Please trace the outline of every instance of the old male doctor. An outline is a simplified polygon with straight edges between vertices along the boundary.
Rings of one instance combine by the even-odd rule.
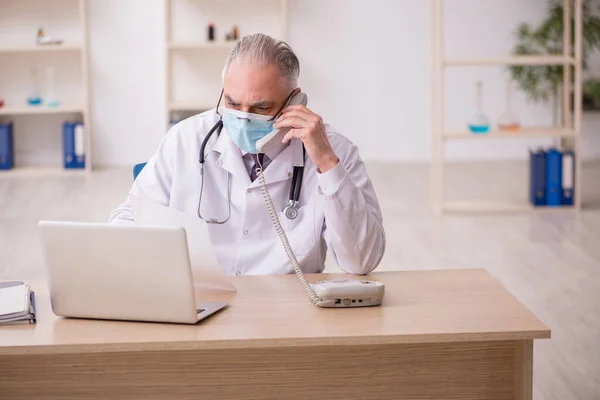
[[[375,192],[356,146],[333,128],[323,123],[321,117],[303,105],[287,105],[291,96],[298,93],[299,61],[290,47],[285,43],[263,34],[254,34],[241,39],[228,55],[224,68],[222,98],[216,108],[180,122],[170,130],[135,181],[130,192],[198,218],[215,222],[207,224],[216,255],[226,274],[283,274],[294,272],[267,210],[254,167],[262,165],[267,186],[282,226],[304,273],[323,272],[327,248],[343,271],[354,274],[367,274],[377,267],[384,253],[385,239],[381,212]],[[283,140],[287,145],[279,154],[268,156],[257,153],[255,142],[274,128],[291,128]],[[303,170],[296,217],[290,220],[282,210],[288,205],[294,168],[302,166]],[[129,199],[111,214],[111,223],[132,223],[134,217]],[[200,151],[203,140],[221,118],[223,123],[222,131],[213,133],[206,144],[203,175],[200,174]],[[349,118],[355,117],[349,109]]]

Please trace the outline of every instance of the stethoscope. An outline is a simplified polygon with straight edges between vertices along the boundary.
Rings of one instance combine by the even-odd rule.
[[[215,224],[224,224],[230,219],[231,213],[231,174],[227,172],[227,194],[228,210],[227,219],[220,221],[214,218],[204,218],[201,214],[201,206],[204,181],[203,172],[206,159],[205,156],[205,149],[208,142],[215,132],[219,136],[223,127],[222,115],[219,120],[209,131],[200,146],[199,157],[201,180],[201,186],[197,213],[199,217],[208,223]],[[295,219],[298,215],[298,207],[302,181],[304,165],[300,166],[294,166],[292,179],[288,199],[288,204],[284,207],[283,212],[286,217],[291,220]],[[303,145],[303,165],[305,157],[305,150]]]

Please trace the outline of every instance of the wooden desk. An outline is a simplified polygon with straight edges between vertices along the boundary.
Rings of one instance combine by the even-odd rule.
[[[533,339],[550,338],[550,330],[481,269],[374,273],[369,278],[385,282],[387,291],[381,307],[354,309],[322,309],[311,304],[295,276],[252,276],[231,278],[238,289],[229,308],[195,326],[65,319],[52,315],[45,287],[37,287],[38,325],[0,326],[0,399],[7,399],[311,399],[461,399],[531,399]],[[325,277],[312,275],[311,282]]]

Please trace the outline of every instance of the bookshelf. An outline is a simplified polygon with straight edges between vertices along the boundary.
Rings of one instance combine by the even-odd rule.
[[[83,49],[81,45],[75,44],[61,44],[59,45],[8,45],[0,47],[0,54],[3,53],[7,54],[14,53],[33,53],[56,52],[81,52]]]
[[[571,129],[556,127],[532,127],[528,128],[521,128],[518,132],[502,131],[491,129],[487,134],[476,135],[466,131],[444,131],[442,137],[444,141],[457,139],[460,140],[482,140],[500,138],[512,139],[533,138],[569,138],[575,136],[575,132]]]
[[[197,50],[218,49],[222,49],[229,50],[233,48],[236,42],[228,41],[216,41],[214,42],[185,42],[181,43],[173,42],[169,42],[167,45],[168,49],[173,50]]]
[[[51,107],[43,105],[34,107],[30,106],[14,105],[10,105],[0,108],[0,115],[27,115],[50,114],[64,114],[77,113],[81,114],[85,112],[85,108],[81,105],[76,105],[62,104],[55,107]]]
[[[461,213],[530,212],[556,212],[581,209],[581,124],[582,102],[582,0],[564,0],[564,9],[563,54],[532,56],[511,56],[495,58],[456,58],[446,57],[444,53],[444,33],[443,12],[444,0],[430,0],[431,18],[431,55],[432,59],[431,78],[432,84],[431,103],[432,119],[430,184],[432,208],[439,214],[452,212]],[[575,154],[575,197],[573,206],[553,207],[533,207],[527,200],[506,202],[473,200],[455,201],[447,201],[444,197],[445,151],[445,146],[449,141],[460,140],[477,141],[491,139],[516,140],[525,138],[553,138],[555,143],[561,143],[566,139],[570,141]],[[445,70],[452,67],[497,66],[509,66],[512,65],[559,65],[564,68],[562,92],[562,126],[523,128],[517,131],[509,132],[492,130],[485,134],[473,134],[467,131],[449,131],[445,126]],[[571,10],[573,8],[575,25],[571,27]],[[574,33],[574,48],[571,48],[571,28]],[[574,69],[574,84],[571,83],[571,68]],[[574,97],[569,96],[573,88]]]
[[[21,170],[30,171],[74,172],[62,168],[62,130],[57,118],[72,119],[83,122],[86,163],[84,173],[91,172],[92,166],[92,148],[89,97],[88,34],[88,19],[87,0],[56,0],[45,2],[30,0],[24,0],[17,2],[10,2],[2,8],[3,17],[0,21],[0,97],[4,100],[4,104],[0,109],[0,122],[14,121],[13,135],[14,141],[19,143],[21,136],[28,136],[28,148],[23,150],[15,146],[15,168],[1,173],[17,173]],[[44,104],[37,106],[29,106],[26,101],[27,95],[32,85],[30,71],[37,70],[41,94],[43,99],[47,88],[43,72],[49,67],[54,69],[56,93],[60,102],[58,106],[52,107]],[[36,148],[36,141],[29,131],[24,135],[21,126],[44,126],[44,132],[34,132],[44,136],[53,135],[59,143],[52,150],[51,161],[46,162],[45,157],[47,152],[43,144]],[[46,35],[62,39],[62,44],[36,45],[36,31],[43,26]],[[28,159],[42,158],[41,164],[30,165],[26,162],[21,162],[21,150],[26,154]],[[28,119],[40,119],[33,124]]]
[[[236,24],[239,32],[238,39],[248,34],[262,32],[285,41],[287,30],[287,0],[164,0],[165,16],[165,84],[166,102],[165,106],[166,126],[172,121],[208,110],[216,106],[222,83],[221,72],[228,53],[235,45],[235,40],[225,40],[226,32]],[[208,41],[208,27],[211,23],[215,25],[215,41]]]

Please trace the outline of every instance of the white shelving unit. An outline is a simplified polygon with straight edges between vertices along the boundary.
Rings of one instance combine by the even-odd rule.
[[[5,106],[0,109],[0,115],[29,115],[52,114],[66,114],[77,113],[81,114],[86,112],[85,108],[80,105],[69,105],[62,104],[55,107],[51,107],[43,105],[38,106],[34,107],[25,105],[23,106]]]
[[[51,16],[47,17],[43,12],[36,8],[40,3],[29,1],[14,2],[12,10],[13,14],[6,17],[14,20],[11,26],[7,28],[7,20],[3,21],[4,34],[0,39],[0,65],[5,62],[11,62],[11,56],[38,55],[64,53],[74,53],[78,59],[81,80],[80,84],[81,90],[77,103],[60,101],[60,106],[50,107],[45,105],[35,106],[28,106],[22,96],[14,96],[6,98],[4,106],[0,108],[0,116],[3,120],[15,116],[36,117],[40,115],[65,115],[65,117],[75,117],[83,122],[85,134],[85,153],[86,159],[85,170],[75,170],[63,169],[61,165],[35,166],[19,165],[18,158],[16,167],[6,172],[19,174],[68,172],[73,173],[91,172],[92,160],[90,111],[89,102],[88,33],[88,21],[87,0],[72,0],[73,10],[68,10],[70,17],[77,14],[77,20],[64,29],[72,34],[74,30],[78,30],[78,38],[74,40],[71,34],[62,44],[52,45],[35,45],[35,34],[38,27],[20,23],[18,12],[14,9],[23,10],[26,6],[34,11],[26,16],[27,21],[34,20],[42,26],[48,21],[52,27],[52,31],[47,33],[51,36],[62,37],[61,26],[57,22],[57,15],[67,3],[62,1],[59,7],[54,8]],[[20,133],[17,125],[12,133],[16,138]],[[43,2],[43,7],[51,7],[52,1]],[[56,138],[62,138],[62,132],[56,132]],[[30,82],[22,82],[20,87],[30,85]],[[4,88],[0,87],[0,96],[7,93],[1,93]],[[11,28],[16,30],[13,35]]]
[[[32,53],[55,52],[79,52],[83,49],[81,45],[69,44],[62,44],[60,45],[30,45],[12,46],[0,47],[0,53]]]
[[[466,213],[517,212],[549,212],[581,209],[581,124],[582,102],[582,0],[564,0],[564,9],[563,54],[540,56],[521,56],[494,58],[445,58],[444,50],[443,0],[430,0],[431,11],[432,63],[432,157],[430,181],[432,205],[437,213],[454,212]],[[471,140],[502,139],[511,140],[525,138],[554,138],[556,144],[565,139],[571,139],[576,160],[575,183],[575,205],[567,207],[533,207],[526,199],[520,202],[476,201],[445,201],[444,196],[444,170],[446,161],[444,155],[445,144],[454,140]],[[492,130],[485,134],[472,134],[466,130],[457,132],[447,130],[444,125],[445,117],[444,103],[445,99],[445,86],[444,75],[446,67],[503,66],[511,65],[561,65],[567,71],[563,74],[562,125],[558,126],[529,128],[524,127],[514,132],[508,132]],[[571,9],[572,5],[574,10],[574,48],[571,50]],[[571,104],[571,67],[574,67],[574,105]]]
[[[219,41],[213,42],[189,42],[185,43],[169,42],[167,45],[168,49],[173,50],[195,50],[218,49],[224,49],[229,50],[234,47],[235,42]]]
[[[218,0],[197,2],[192,0],[164,0],[166,34],[165,38],[166,106],[166,121],[168,126],[174,113],[187,114],[195,114],[215,107],[217,102],[221,85],[221,70],[228,52],[235,46],[235,41],[226,41],[224,37],[225,29],[232,27],[224,21],[234,18],[228,14],[234,14],[239,20],[235,23],[239,28],[239,37],[263,30],[261,26],[256,24],[256,18],[246,18],[245,13],[252,13],[252,5],[272,7],[277,7],[277,22],[269,21],[270,31],[263,31],[285,41],[287,29],[287,0],[276,0],[266,1],[246,0],[230,1],[225,5]],[[206,61],[201,70],[193,71],[200,76],[205,75],[207,80],[211,81],[211,88],[200,87],[196,97],[181,99],[176,96],[174,81],[177,77],[175,73],[174,61],[176,57],[192,64],[196,60],[203,57]],[[197,26],[193,28],[194,35],[189,35],[184,39],[175,32],[175,25],[179,22],[175,7],[180,7],[178,16],[193,19]],[[205,18],[194,19],[186,15],[182,15],[181,8],[190,7],[188,15],[197,12],[203,13],[203,7],[207,7]],[[208,41],[208,25],[205,21],[210,21],[216,24],[215,41]],[[273,25],[277,25],[277,29],[273,29]]]
[[[548,127],[533,127],[531,128],[522,128],[518,131],[513,132],[507,131],[502,131],[491,129],[488,133],[484,134],[476,135],[466,131],[444,131],[442,138],[445,140],[463,139],[474,140],[481,140],[501,138],[544,138],[553,137],[557,138],[564,137],[574,137],[575,133],[573,130],[564,128]]]

